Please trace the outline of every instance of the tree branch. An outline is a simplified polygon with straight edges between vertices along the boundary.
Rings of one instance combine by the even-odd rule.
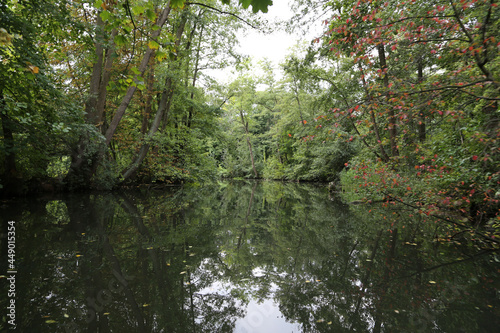
[[[230,12],[223,11],[206,4],[195,2],[186,2],[186,4],[189,4],[201,6],[212,10],[218,12],[218,13],[227,15],[232,16],[243,22],[253,28],[253,29],[260,30],[260,29],[256,27],[246,20],[235,14]]]

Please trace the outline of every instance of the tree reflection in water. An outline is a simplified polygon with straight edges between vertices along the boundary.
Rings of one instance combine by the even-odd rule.
[[[18,265],[16,305],[18,330],[22,332],[349,332],[494,332],[499,326],[498,271],[497,254],[491,251],[457,243],[440,243],[435,241],[440,229],[402,211],[389,211],[383,207],[347,206],[338,201],[329,201],[325,186],[270,182],[234,182],[204,187],[173,187],[166,190],[72,195],[65,197],[9,202],[1,208],[2,223],[15,219],[17,226],[17,254]]]

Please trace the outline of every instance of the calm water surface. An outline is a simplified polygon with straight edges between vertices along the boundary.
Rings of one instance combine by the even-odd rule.
[[[213,186],[92,194],[82,194],[3,202],[0,211],[2,224],[1,253],[1,285],[2,331],[10,327],[7,307],[14,298],[16,332],[240,332],[480,332],[497,332],[500,326],[499,255],[486,249],[461,243],[458,235],[455,242],[439,242],[445,232],[441,226],[400,210],[385,210],[381,207],[348,206],[330,197],[324,186],[268,182],[229,182]],[[9,221],[15,221],[15,297],[8,297],[8,256],[6,234]]]

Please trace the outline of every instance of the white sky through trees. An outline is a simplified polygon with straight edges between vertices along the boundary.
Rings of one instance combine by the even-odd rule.
[[[239,35],[240,45],[236,50],[239,54],[251,56],[253,65],[256,66],[259,60],[267,59],[271,61],[275,70],[275,76],[279,71],[279,66],[291,52],[291,50],[300,40],[309,43],[313,39],[319,36],[321,26],[319,21],[317,26],[304,36],[300,33],[290,34],[280,29],[270,28],[272,30],[265,33],[258,31],[249,27]],[[259,14],[273,26],[274,22],[292,19],[293,13],[290,7],[294,0],[273,0],[273,5],[269,7],[268,13]],[[222,82],[227,82],[236,76],[232,67],[221,70],[207,72],[207,74]]]

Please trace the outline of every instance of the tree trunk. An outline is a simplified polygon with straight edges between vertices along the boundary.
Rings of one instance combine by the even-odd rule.
[[[369,108],[368,112],[369,112],[378,144],[379,147],[381,152],[381,157],[384,162],[388,162],[389,161],[389,157],[386,152],[383,146],[381,137],[379,131],[378,124],[377,124],[375,116],[371,106],[372,106],[372,99],[365,79],[363,74],[362,79],[362,83],[365,91],[366,97],[370,102],[368,109]],[[363,73],[362,68],[360,64],[358,64],[359,70],[360,68],[361,73]]]
[[[148,130],[149,125],[149,121],[151,117],[152,110],[153,92],[153,86],[155,81],[154,78],[155,65],[153,63],[149,70],[147,82],[146,94],[144,102],[144,109],[143,120],[141,126],[141,134],[146,134]]]
[[[106,145],[109,145],[110,142],[131,100],[137,88],[136,86],[129,87],[118,108],[111,122],[109,127],[105,133]],[[170,1],[162,12],[159,17],[156,23],[159,29],[155,30],[151,35],[151,39],[156,41],[160,34],[163,26],[166,22],[170,12]],[[142,78],[145,72],[149,62],[155,51],[148,47],[140,64],[138,69]]]
[[[248,126],[248,122],[245,122],[245,121],[242,110],[240,110],[240,118],[246,134],[246,138],[247,144],[248,145],[251,159],[252,168],[254,172],[256,178],[258,178],[258,174],[255,165],[254,158],[251,141],[250,140]]]
[[[65,181],[70,189],[88,188],[91,183],[91,179],[96,170],[99,161],[103,158],[105,151],[105,147],[108,146],[121,118],[125,112],[137,87],[130,87],[123,99],[117,111],[105,133],[105,145],[95,148],[90,151],[89,147],[95,144],[90,137],[89,133],[85,133],[74,148],[71,157],[71,163],[70,168],[66,176]],[[85,104],[86,118],[87,123],[101,127],[103,118],[106,101],[106,88],[111,78],[111,71],[113,55],[112,49],[104,49],[105,42],[103,34],[104,24],[98,12],[96,21],[98,27],[98,31],[95,37],[96,45],[96,62],[94,63],[90,85],[89,96]],[[170,2],[167,7],[162,11],[156,23],[160,28],[156,30],[151,34],[151,38],[155,40],[160,36],[161,29],[166,22],[170,11]],[[145,53],[139,68],[140,76],[144,75],[150,59],[154,53],[154,50],[148,47]],[[111,34],[110,41],[117,34],[115,29]]]
[[[143,144],[142,145],[133,163],[123,172],[122,181],[123,182],[133,176],[147,155],[150,147],[149,140],[151,140],[158,129],[163,119],[166,122],[173,96],[173,79],[171,76],[167,76],[164,90],[163,90],[156,114],[152,124]],[[183,34],[187,19],[187,15],[184,15],[179,27],[178,27],[176,36],[177,38],[175,44],[177,48],[180,43],[182,35]],[[174,59],[175,62],[178,59]]]
[[[388,124],[391,150],[392,156],[394,157],[399,155],[397,144],[397,131],[395,122],[396,118],[394,112],[394,110],[389,104],[388,109],[388,114],[389,126]],[[382,73],[383,77],[383,82],[386,89],[389,89],[389,79],[387,75],[387,66],[385,54],[385,49],[382,43],[377,46],[379,60]]]
[[[425,116],[424,111],[425,113],[424,107],[421,107],[419,111],[418,120],[418,137],[420,142],[424,142],[426,138],[426,129]],[[420,85],[423,81],[423,69],[422,60],[419,60],[417,66],[419,67],[417,68],[418,74],[417,72],[418,78],[418,82]]]
[[[203,39],[204,26],[202,25],[200,29],[200,34],[196,53],[195,64],[192,82],[192,90],[190,95],[190,99],[194,102],[194,90],[196,85],[198,72],[199,72],[199,64],[201,47],[202,37]],[[191,126],[194,111],[194,107],[192,104],[189,109],[188,114],[187,127],[190,128]]]
[[[111,77],[111,70],[113,61],[114,45],[112,42],[117,33],[115,28],[108,39],[104,34],[104,23],[98,13],[96,21],[97,27],[97,31],[94,37],[95,41],[95,52],[96,60],[93,66],[88,96],[85,103],[86,123],[100,127],[102,126],[102,121],[105,108],[107,92],[107,86]],[[87,187],[96,168],[98,150],[87,151],[91,141],[88,133],[83,133],[79,140],[71,155],[71,165],[65,180],[70,188],[78,188]],[[111,41],[109,49],[103,46],[109,41]]]
[[[0,90],[0,118],[2,125],[4,160],[4,170],[1,184],[4,188],[3,189],[4,194],[21,194],[22,188],[21,186],[22,180],[18,173],[16,163],[15,144],[11,122],[11,121],[6,114],[6,107],[2,90]]]

